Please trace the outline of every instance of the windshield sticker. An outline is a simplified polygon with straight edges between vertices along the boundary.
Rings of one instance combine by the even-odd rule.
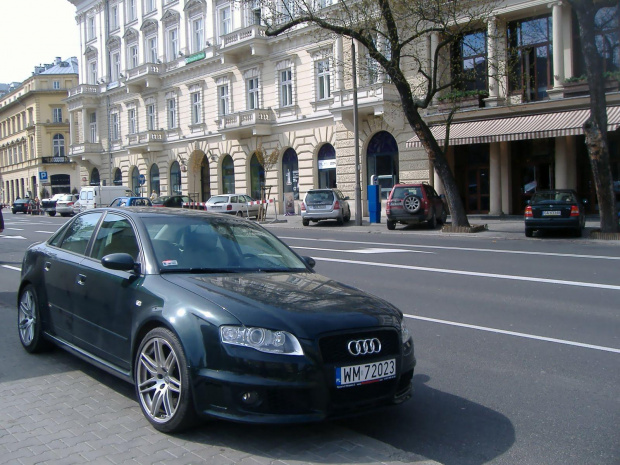
[[[163,259],[162,264],[164,267],[171,266],[177,266],[178,264],[177,260],[164,260]]]

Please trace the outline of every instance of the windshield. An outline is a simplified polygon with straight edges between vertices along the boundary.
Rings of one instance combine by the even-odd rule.
[[[308,271],[305,263],[285,245],[271,234],[260,227],[249,222],[201,216],[177,217],[172,219],[168,216],[143,218],[161,273],[180,272],[203,273],[268,272],[291,271]]]
[[[334,193],[331,191],[311,191],[307,193],[306,200],[306,204],[332,204],[334,200]]]
[[[552,191],[550,192],[538,192],[532,196],[531,203],[552,202],[558,202],[575,203],[576,199],[574,194],[570,192],[556,192]]]

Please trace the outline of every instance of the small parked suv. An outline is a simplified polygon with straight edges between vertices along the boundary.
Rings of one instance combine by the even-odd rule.
[[[431,185],[424,183],[417,184],[398,184],[393,187],[388,197],[386,206],[387,226],[388,230],[395,230],[396,223],[407,224],[414,224],[426,221],[431,229],[435,229],[438,223],[444,224],[448,215],[447,207],[442,196],[438,195]]]
[[[350,220],[351,216],[350,207],[348,203],[349,198],[344,196],[338,189],[313,189],[308,191],[303,202],[301,204],[301,210],[302,224],[307,227],[310,221],[317,222],[320,220],[334,219],[341,225]]]

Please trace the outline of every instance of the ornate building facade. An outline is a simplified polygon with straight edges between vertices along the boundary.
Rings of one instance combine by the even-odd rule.
[[[11,87],[10,91],[0,97],[0,201],[9,204],[18,197],[43,197],[57,193],[70,192],[80,186],[78,165],[68,157],[69,127],[69,115],[64,100],[68,94],[68,89],[75,88],[78,83],[78,70],[77,57],[64,61],[57,57],[53,63],[36,67],[31,77],[22,82]]]
[[[70,158],[78,164],[84,184],[120,184],[142,193],[154,191],[162,195],[183,194],[204,202],[211,194],[237,192],[257,197],[264,186],[282,208],[284,195],[298,199],[310,188],[336,186],[353,199],[355,191],[355,155],[353,133],[353,91],[349,41],[320,35],[312,27],[302,27],[280,37],[265,37],[259,3],[218,0],[68,0],[76,6],[81,48],[80,84],[70,90],[66,101],[70,116]],[[470,90],[481,90],[487,98],[477,100],[476,107],[460,108],[451,133],[449,155],[468,213],[520,213],[533,187],[574,187],[593,197],[585,147],[578,123],[589,102],[587,89],[575,92],[571,81],[583,73],[575,18],[566,2],[512,0],[501,5],[487,23],[465,37],[447,59],[455,65],[485,70]],[[441,192],[441,185],[403,116],[395,88],[357,46],[357,87],[363,199],[371,175],[378,175],[384,193],[396,182],[429,181]],[[612,9],[602,12],[600,38],[618,38],[618,10]],[[511,61],[520,70],[516,78],[486,78],[488,65]],[[446,112],[439,98],[425,115],[439,134]],[[617,46],[602,50],[608,72],[617,71],[620,60]],[[608,97],[611,130],[617,126],[618,93],[611,88]],[[614,179],[619,180],[620,159],[616,134],[611,132]],[[265,172],[257,155],[276,153],[278,162]],[[439,37],[430,37],[419,45],[428,51],[429,61]]]

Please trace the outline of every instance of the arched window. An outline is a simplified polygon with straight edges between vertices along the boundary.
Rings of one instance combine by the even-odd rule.
[[[114,172],[114,176],[113,183],[115,186],[121,186],[122,184],[122,173],[120,169],[121,168],[115,168]]]
[[[299,188],[298,184],[299,178],[298,157],[294,149],[290,148],[284,152],[282,159],[283,194],[292,193],[295,200],[299,200]]]
[[[328,143],[321,146],[319,150],[317,159],[318,161],[318,176],[319,188],[336,188],[336,153],[334,147]]]
[[[175,161],[171,164],[170,171],[170,186],[172,195],[182,195],[181,180],[181,172],[179,162]]]
[[[231,194],[235,192],[235,182],[234,163],[232,157],[226,154],[222,163],[222,194]]]
[[[211,172],[209,169],[209,160],[206,155],[202,157],[202,162],[200,165],[200,197],[202,200],[202,202],[206,202],[211,196]]]
[[[158,165],[154,163],[150,168],[149,177],[149,181],[151,189],[151,192],[155,192],[158,197],[160,194],[160,174],[159,170]]]
[[[64,157],[65,155],[65,140],[63,135],[61,134],[57,134],[53,136],[53,156],[56,157]]]
[[[93,168],[93,169],[91,172],[90,185],[100,185],[100,177],[99,172],[97,168]]]
[[[250,163],[250,171],[251,191],[250,195],[255,199],[261,199],[261,195],[265,184],[265,175],[263,166],[259,162],[256,154],[253,154]]]
[[[399,159],[397,142],[393,136],[385,131],[381,131],[373,136],[367,148],[367,181],[369,185],[371,175],[377,175],[381,191],[382,198],[386,198],[394,184],[398,183],[399,179]]]
[[[130,187],[135,196],[140,196],[139,172],[138,168],[134,166],[131,172],[131,183]]]

